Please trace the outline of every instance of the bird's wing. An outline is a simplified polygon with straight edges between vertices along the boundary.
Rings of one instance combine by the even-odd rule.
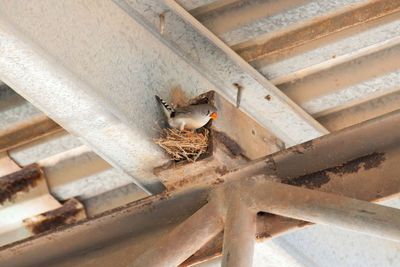
[[[176,108],[174,112],[175,112],[175,115],[183,115],[187,114],[188,115],[192,114],[194,110],[193,107],[194,106],[185,106],[187,107],[182,107]]]

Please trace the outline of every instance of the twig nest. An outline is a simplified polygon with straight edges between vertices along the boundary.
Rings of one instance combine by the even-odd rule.
[[[176,161],[187,160],[190,162],[195,162],[199,157],[199,156],[207,151],[208,142],[209,134],[209,130],[202,127],[203,133],[193,132],[195,133],[187,132],[182,132],[176,129],[167,128],[160,131],[161,137],[153,140],[165,150],[172,160]]]

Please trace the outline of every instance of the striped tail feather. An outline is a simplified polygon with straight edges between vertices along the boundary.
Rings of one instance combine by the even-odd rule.
[[[166,101],[165,101],[159,97],[160,96],[155,95],[156,100],[159,102],[162,107],[165,114],[168,118],[172,117],[174,117],[170,115],[173,115],[175,111],[174,110],[171,106],[166,103]]]

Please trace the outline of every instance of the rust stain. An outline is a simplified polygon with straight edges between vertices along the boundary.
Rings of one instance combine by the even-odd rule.
[[[2,177],[0,179],[0,204],[6,201],[12,201],[15,195],[19,192],[28,192],[30,188],[35,187],[38,181],[43,178],[43,172],[37,164],[32,164],[18,171]]]
[[[388,15],[396,12],[400,10],[400,1],[396,0],[377,0],[375,1],[371,1],[362,6],[351,9],[348,9],[341,13],[313,19],[311,23],[300,28],[279,34],[263,41],[249,41],[245,43],[234,46],[233,49],[247,61],[250,62],[260,59],[265,56],[281,52],[293,48],[329,35]]]
[[[305,153],[301,151],[296,147],[295,146],[292,150],[293,153],[298,154],[303,154]]]
[[[376,152],[363,156],[345,163],[343,165],[328,169],[332,172],[339,175],[342,175],[350,173],[354,173],[358,171],[361,167],[363,165],[365,170],[369,170],[370,169],[379,167],[385,160],[385,154],[383,153]]]
[[[222,176],[228,173],[229,171],[226,166],[222,166],[224,167],[217,167],[215,171],[217,173],[221,175]]]
[[[164,21],[165,17],[164,13],[160,13],[162,14],[159,14],[160,23],[159,24],[159,30],[161,35],[163,34],[164,30]]]
[[[233,83],[232,85],[238,89],[240,89],[238,90],[245,88],[243,86],[238,83]]]
[[[265,99],[269,101],[271,101],[272,97],[269,95],[267,95],[266,97],[265,95]]]
[[[256,235],[256,239],[267,239],[272,237],[271,235],[265,232],[260,232],[262,233],[257,233]]]
[[[378,167],[384,162],[386,158],[385,159],[384,153],[374,153],[370,155],[363,160],[364,164],[364,169],[367,170]]]
[[[166,191],[165,191],[161,193],[159,199],[161,201],[170,199],[170,193]]]
[[[277,170],[277,166],[275,160],[274,161],[273,157],[269,157],[266,161],[266,163],[268,167],[268,169],[273,170],[271,171],[275,171]]]
[[[78,221],[77,215],[84,211],[83,205],[78,201],[74,199],[66,201],[63,206],[57,209],[38,215],[33,218],[25,219],[24,223],[31,232],[35,234],[39,234],[52,229],[56,228],[65,224],[69,224]]]
[[[183,91],[179,86],[176,86],[172,88],[172,94],[173,102],[172,106],[175,108],[180,107],[187,106],[187,104],[185,100],[184,92]]]
[[[313,146],[313,141],[311,140],[312,141],[308,141],[306,142],[301,144],[302,147],[307,150],[308,149],[312,148]]]
[[[190,184],[194,184],[200,179],[203,177],[203,174],[198,174],[198,175],[187,177],[189,178],[184,178],[179,180],[171,185],[167,185],[168,189],[168,191],[172,191],[172,188],[180,188],[186,186]],[[193,164],[195,164],[194,162]]]
[[[215,91],[211,90],[196,97],[190,100],[189,100],[188,104],[190,105],[193,104],[195,105],[200,104],[210,104],[215,105]]]
[[[167,190],[168,188],[168,191],[175,191],[176,189],[176,187],[171,185],[172,186],[168,186]]]
[[[331,167],[323,170],[293,178],[287,178],[282,181],[283,183],[298,186],[305,186],[310,189],[319,188],[330,181],[329,173],[333,173],[337,175],[342,176],[346,174],[355,173],[359,171],[362,166],[364,167],[364,170],[368,170],[372,168],[376,168],[380,166],[384,162],[385,158],[384,153],[375,152],[368,155],[360,157],[356,159],[347,162],[339,166]]]
[[[266,212],[261,211],[257,213],[257,216],[258,218],[261,217],[267,218],[276,217],[277,215]]]
[[[212,185],[217,185],[221,184],[225,182],[224,179],[218,178],[213,182],[212,181]]]
[[[226,134],[222,132],[214,131],[213,130],[216,139],[226,146],[232,154],[232,155],[237,156],[243,153],[243,150],[238,143],[237,143],[233,140]]]
[[[283,180],[283,183],[291,185],[300,186],[304,185],[305,186],[311,189],[315,188],[319,188],[330,181],[330,178],[327,173],[329,171],[325,170],[324,171],[320,171],[305,175],[297,177],[293,179],[287,179]]]
[[[312,225],[313,223],[305,221],[299,221],[299,223],[297,225],[298,228],[302,228],[309,225]]]

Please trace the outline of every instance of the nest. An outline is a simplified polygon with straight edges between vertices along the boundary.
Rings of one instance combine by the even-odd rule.
[[[154,140],[157,144],[161,146],[168,154],[172,160],[176,161],[187,160],[190,162],[195,162],[201,155],[207,151],[209,132],[209,130],[203,127],[204,133],[200,133],[196,132],[193,133],[189,132],[182,132],[176,129],[166,128],[168,129],[161,129],[160,133],[161,137]]]

